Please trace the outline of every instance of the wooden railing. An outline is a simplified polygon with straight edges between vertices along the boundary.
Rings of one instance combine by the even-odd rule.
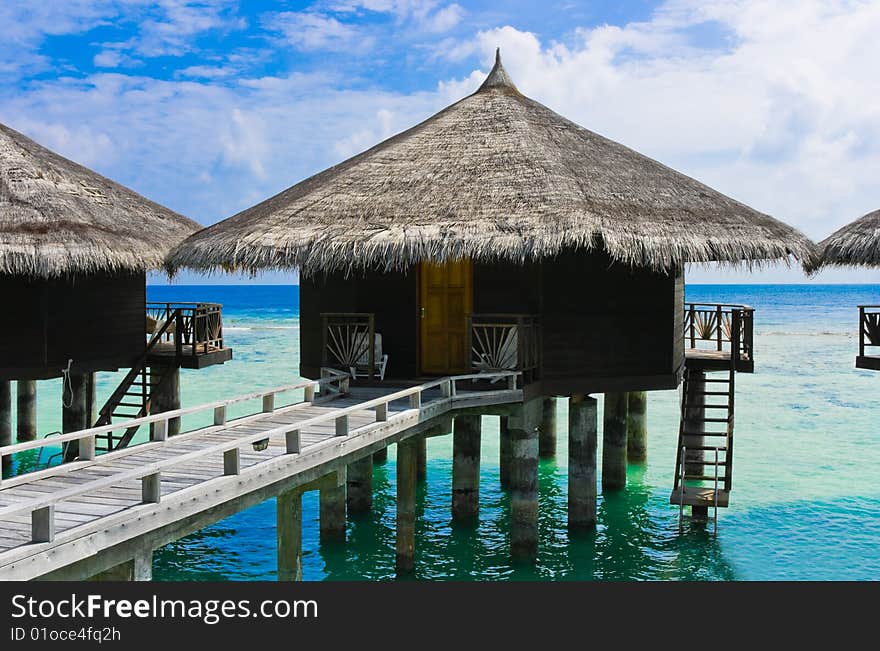
[[[876,305],[859,305],[859,357],[866,357],[866,348],[871,347],[880,347],[880,306]]]
[[[473,314],[468,316],[469,349],[471,353],[471,366],[474,370],[486,372],[515,371],[522,374],[524,385],[533,382],[540,376],[541,356],[541,335],[539,322],[536,315],[522,314]]]
[[[684,335],[687,347],[694,349],[729,351],[733,363],[743,360],[753,361],[754,321],[754,308],[742,305],[695,303],[685,304]]]
[[[406,411],[393,415],[389,414],[389,403],[408,398],[410,410],[420,410],[429,405],[454,407],[457,397],[456,382],[488,378],[507,381],[503,392],[517,391],[518,373],[506,372],[493,374],[473,374],[440,378],[297,422],[283,425],[258,433],[245,435],[177,456],[134,468],[124,470],[20,503],[0,507],[0,519],[29,513],[32,526],[32,543],[52,542],[55,533],[54,508],[57,503],[128,481],[141,480],[142,503],[158,503],[161,499],[161,473],[174,467],[214,455],[223,456],[224,476],[241,474],[240,447],[247,445],[259,446],[273,437],[284,440],[286,455],[302,455],[301,431],[333,421],[337,437],[350,437],[370,428],[372,424],[352,429],[349,422],[349,415],[365,410],[374,410],[376,423],[390,422],[408,415]],[[345,392],[350,377],[344,373],[331,373],[330,377],[320,380],[313,380],[196,407],[166,412],[138,419],[143,423],[155,423],[153,441],[110,453],[100,459],[131,454],[147,446],[160,446],[185,440],[214,430],[204,427],[167,439],[166,435],[168,419],[213,409],[215,426],[227,424],[226,409],[230,404],[262,398],[262,409],[260,413],[231,421],[230,426],[243,424],[275,411],[275,397],[278,393],[300,389],[305,390],[305,402],[316,401],[316,388]],[[79,440],[82,466],[95,463],[94,450],[95,434],[107,431],[107,427],[95,428],[61,435],[54,442]],[[25,474],[3,481],[4,488],[58,473],[59,467]],[[41,440],[0,447],[0,458],[42,446]],[[423,392],[440,388],[440,395],[423,404]],[[332,440],[326,445],[337,445]],[[315,448],[324,448],[319,443]]]
[[[373,313],[321,313],[323,338],[322,349],[322,367],[339,369],[346,372],[353,368],[365,370],[369,378],[374,377],[376,368],[377,356],[381,356],[381,351],[376,351],[375,321]]]
[[[146,307],[146,315],[157,323],[157,327],[170,322],[171,326],[164,330],[160,343],[173,343],[178,355],[184,355],[184,347],[192,347],[185,352],[193,357],[223,348],[222,305],[214,303],[167,303],[147,302]]]

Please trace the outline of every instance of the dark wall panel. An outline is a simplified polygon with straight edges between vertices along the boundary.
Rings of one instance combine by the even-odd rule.
[[[21,278],[4,277],[0,282],[9,309],[0,319],[0,372],[4,377],[20,379],[56,377],[72,358],[74,372],[110,370],[128,366],[143,353],[145,342],[145,274],[103,274],[46,281],[32,281]]]

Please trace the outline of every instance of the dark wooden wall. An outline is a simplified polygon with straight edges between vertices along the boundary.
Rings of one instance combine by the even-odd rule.
[[[548,394],[587,393],[620,390],[644,390],[676,387],[684,360],[682,342],[683,281],[680,274],[668,275],[614,264],[604,255],[585,255],[569,252],[543,262],[541,319],[543,342],[542,390]]]
[[[5,308],[0,313],[0,379],[42,379],[60,376],[69,359],[73,360],[72,371],[79,373],[128,367],[143,353],[145,342],[145,274],[102,274],[44,281],[12,276],[0,276],[0,294],[4,299]]]
[[[382,335],[384,353],[390,355],[385,379],[414,379],[418,373],[418,306],[417,301],[418,285],[416,268],[408,272],[372,273],[368,276],[357,275],[347,278],[340,274],[300,279],[300,372],[303,377],[316,378],[320,376],[323,339],[320,314],[327,312],[371,312],[375,314],[375,330]]]
[[[682,333],[684,281],[680,273],[669,275],[615,265],[605,255],[569,252],[544,262],[519,265],[508,263],[475,263],[473,275],[473,313],[538,314],[542,325],[543,359],[540,390],[548,396],[621,390],[645,390],[677,387],[684,360]],[[418,294],[417,269],[404,273],[375,273],[346,278],[342,274],[300,281],[301,375],[313,378],[320,376],[322,338],[320,312],[374,312],[377,331],[383,335],[383,351],[389,354],[388,379],[414,379],[418,377]]]

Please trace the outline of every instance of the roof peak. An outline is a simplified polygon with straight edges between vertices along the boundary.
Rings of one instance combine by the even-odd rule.
[[[479,88],[477,92],[496,88],[507,89],[518,93],[518,90],[502,64],[500,53],[500,46],[496,50],[495,62],[493,67],[489,74]]]

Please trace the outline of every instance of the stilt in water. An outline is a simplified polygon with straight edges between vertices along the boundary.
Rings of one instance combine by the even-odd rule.
[[[33,440],[37,437],[37,384],[35,380],[17,380],[17,440],[21,442]]]
[[[62,432],[65,433],[78,431],[89,428],[91,424],[87,422],[87,400],[88,384],[91,377],[91,373],[81,374],[70,373],[63,382],[62,391]],[[79,453],[79,446],[78,441],[70,441],[67,445],[64,460],[69,461],[75,459]]]
[[[518,405],[508,419],[508,431],[511,447],[510,480],[510,494],[511,530],[510,534],[511,556],[514,561],[532,561],[537,557],[538,543],[538,432],[542,410],[542,399],[535,399]]]
[[[647,392],[628,392],[627,438],[627,458],[629,463],[644,463],[647,458],[647,421],[646,417],[647,403]]]
[[[417,481],[421,482],[426,480],[427,474],[427,439],[424,435],[416,438],[417,452]]]
[[[626,484],[627,447],[627,421],[628,403],[627,392],[607,392],[604,397],[603,448],[602,471],[602,489],[623,489]]]
[[[374,452],[372,456],[372,460],[375,465],[379,465],[385,463],[388,457],[388,448],[384,447]]]
[[[12,444],[12,411],[11,382],[7,380],[0,380],[0,446],[4,446]],[[6,471],[11,467],[11,457],[5,456],[3,459],[3,470]]]
[[[542,412],[542,418],[539,431],[539,457],[542,459],[550,459],[555,458],[557,442],[557,401],[555,397],[547,397],[543,399]]]
[[[572,395],[569,402],[569,433],[568,492],[568,527],[572,530],[595,528],[597,516],[597,402],[595,398],[582,395]]]
[[[455,417],[453,439],[452,503],[452,520],[463,521],[477,519],[479,511],[479,483],[481,428],[481,417],[477,415],[464,415]]]
[[[373,497],[373,455],[368,455],[348,465],[347,473],[347,511],[352,514],[367,513],[372,509]]]
[[[704,445],[704,439],[698,435],[705,431],[706,375],[704,371],[690,370],[687,383],[688,393],[685,397],[685,403],[687,407],[685,411],[685,430],[692,436],[689,436],[696,446]],[[688,450],[684,461],[685,465],[685,474],[692,475],[703,475],[705,470],[702,462],[704,458],[704,451],[698,449]],[[692,518],[699,521],[708,521],[708,506],[691,506]]]
[[[294,489],[281,494],[276,499],[276,525],[278,581],[302,581],[302,515],[301,492]]]
[[[328,481],[328,485],[319,489],[319,536],[321,542],[338,541],[344,541],[346,532],[346,478],[343,469],[341,477],[331,475],[332,481]]]
[[[510,482],[511,443],[508,428],[508,416],[501,416],[499,424],[499,443],[500,457],[499,461],[500,471],[500,484],[503,489],[509,488]]]
[[[180,409],[180,369],[176,366],[156,366],[150,368],[150,376],[162,377],[161,386],[153,393],[151,403],[151,414],[155,414]],[[174,436],[180,433],[180,418],[173,418],[168,421],[167,436]]]
[[[138,552],[133,559],[132,564],[132,580],[137,581],[152,581],[152,577],[153,553],[151,549],[145,549]]]
[[[410,574],[414,570],[415,528],[415,497],[416,491],[417,441],[411,438],[401,441],[397,446],[397,490],[396,541],[396,569],[398,575]]]

